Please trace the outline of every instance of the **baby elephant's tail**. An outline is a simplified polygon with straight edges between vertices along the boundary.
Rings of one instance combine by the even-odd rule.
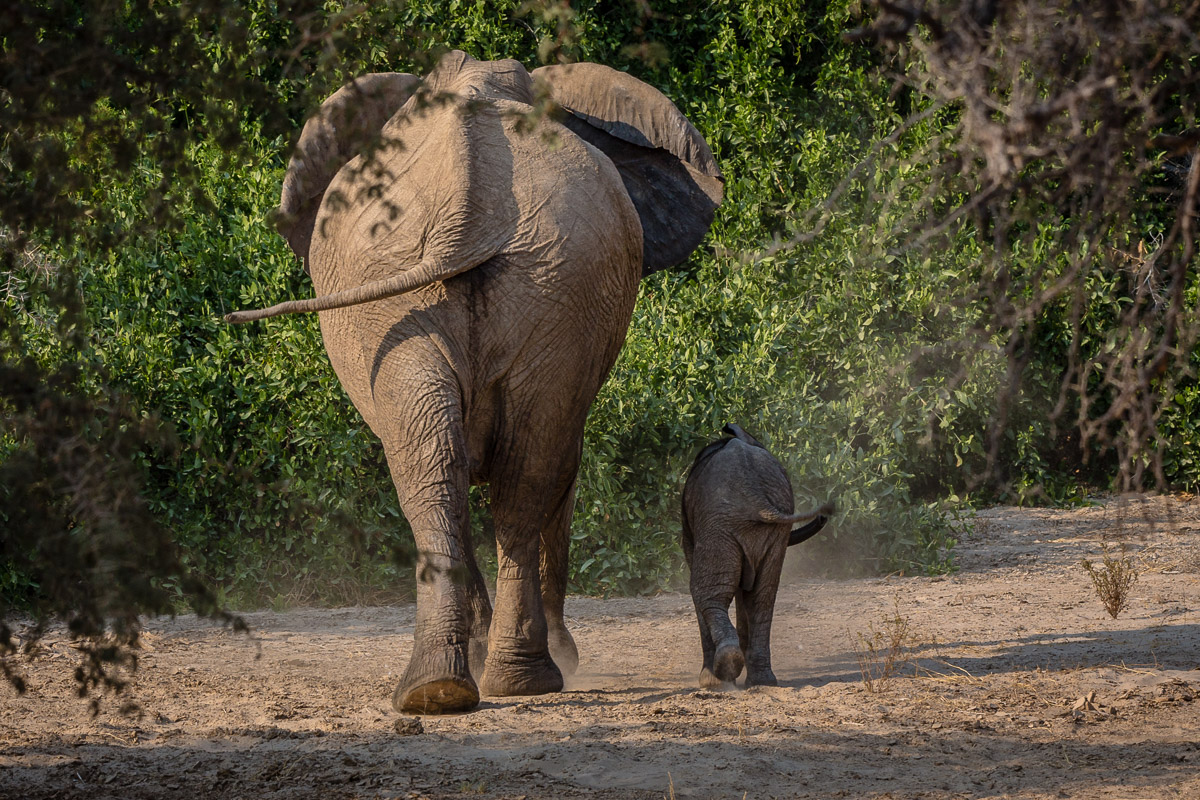
[[[781,514],[772,509],[764,510],[759,512],[759,517],[761,521],[769,523],[788,523],[792,524],[805,523],[790,532],[788,547],[809,539],[821,530],[835,511],[834,504],[827,503],[814,510],[792,514]]]

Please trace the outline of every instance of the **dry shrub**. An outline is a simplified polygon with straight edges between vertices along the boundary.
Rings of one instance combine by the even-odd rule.
[[[1115,558],[1106,543],[1102,547],[1102,563],[1098,567],[1086,558],[1081,561],[1082,566],[1089,575],[1095,590],[1110,616],[1115,619],[1128,606],[1129,592],[1139,578],[1139,571],[1132,557],[1127,552],[1127,547],[1123,544],[1119,547],[1120,556]]]
[[[868,633],[858,632],[852,640],[852,645],[861,674],[864,686],[871,693],[881,691],[885,682],[898,673],[910,662],[913,643],[913,635],[909,618],[901,613],[897,599],[892,614],[884,617],[878,627],[873,621],[868,624]]]
[[[1186,555],[1179,564],[1179,569],[1184,572],[1193,573],[1200,573],[1200,546],[1197,546]]]

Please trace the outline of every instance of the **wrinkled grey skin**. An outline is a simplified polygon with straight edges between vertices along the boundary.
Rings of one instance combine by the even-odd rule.
[[[787,546],[804,541],[820,531],[834,511],[830,503],[810,512],[794,513],[792,486],[782,466],[757,440],[733,423],[722,429],[727,436],[706,446],[695,459],[683,492],[682,544],[690,572],[690,588],[700,628],[703,658],[699,682],[706,689],[735,681],[746,667],[746,686],[778,684],[771,665],[770,636],[774,605]],[[737,627],[730,624],[729,605],[736,599]]]
[[[423,80],[394,72],[363,77],[333,95],[305,126],[284,181],[278,227],[310,272],[317,297],[229,315],[229,322],[243,322],[286,313],[317,311],[328,356],[346,392],[382,444],[400,500],[421,554],[413,653],[392,701],[404,713],[447,713],[473,709],[480,697],[537,694],[559,690],[579,658],[563,619],[570,521],[587,411],[624,342],[641,275],[685,260],[708,229],[722,193],[722,178],[702,137],[661,92],[625,74],[593,63],[546,67],[528,73],[518,61],[481,62],[455,50]],[[488,483],[499,555],[494,614],[469,536],[468,486]],[[533,114],[537,96],[552,97],[551,114]]]

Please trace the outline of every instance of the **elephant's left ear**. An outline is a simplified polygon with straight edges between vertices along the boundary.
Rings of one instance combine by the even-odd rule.
[[[328,187],[339,170],[366,148],[373,139],[378,139],[384,125],[408,100],[420,85],[420,79],[407,73],[373,73],[359,77],[330,96],[306,122],[288,165],[284,179],[276,225],[293,250],[303,261],[307,272],[309,252],[319,208]]]
[[[683,262],[702,240],[722,199],[724,179],[702,135],[666,96],[651,86],[627,74],[600,64],[578,63],[537,68],[530,74],[548,87],[551,99],[568,112],[561,120],[566,127],[605,153],[616,166],[642,222],[644,246],[643,276]]]

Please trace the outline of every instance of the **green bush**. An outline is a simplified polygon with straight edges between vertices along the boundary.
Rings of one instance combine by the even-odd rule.
[[[709,238],[686,266],[645,279],[626,345],[588,420],[573,532],[571,588],[588,593],[652,592],[679,583],[679,493],[695,451],[732,420],[761,437],[786,465],[802,506],[832,499],[840,509],[828,532],[806,546],[826,574],[952,569],[948,498],[1070,501],[1081,495],[1081,454],[1046,421],[1060,379],[1058,360],[1070,342],[1070,309],[1054,307],[1038,323],[1041,349],[1015,395],[998,445],[1009,493],[984,494],[970,480],[988,463],[990,421],[1008,376],[995,342],[977,340],[980,307],[963,288],[979,281],[982,247],[969,229],[937,252],[895,246],[920,223],[903,215],[932,179],[921,165],[892,159],[855,171],[874,143],[893,130],[916,101],[884,80],[874,50],[842,41],[857,2],[717,1],[699,13],[690,2],[655,2],[649,18],[630,6],[578,2],[566,28],[555,4],[521,15],[510,3],[421,1],[375,7],[347,24],[392,33],[410,54],[459,46],[480,58],[516,57],[531,67],[553,52],[627,69],[665,91],[705,134],[726,176],[726,195]],[[105,256],[57,245],[51,255],[76,265],[92,326],[88,342],[106,381],[126,394],[143,416],[158,415],[172,426],[179,446],[137,452],[151,512],[175,534],[189,568],[223,587],[232,603],[359,602],[405,595],[413,547],[377,442],[352,408],[323,353],[315,315],[282,317],[265,326],[230,327],[219,321],[223,312],[311,294],[309,281],[267,219],[277,201],[288,142],[246,119],[250,158],[235,164],[214,136],[187,151],[204,203],[186,206],[177,231],[134,235]],[[1170,479],[1183,488],[1200,485],[1194,434],[1200,398],[1194,383],[1184,383],[1162,425]],[[130,179],[103,178],[100,201],[118,225],[134,231],[162,175],[153,163],[141,163]],[[347,69],[422,71],[381,33],[369,33],[342,55]],[[47,365],[63,360],[62,344],[36,301],[11,298],[30,350]],[[334,88],[310,86],[280,64],[260,66],[300,125],[299,104]],[[1098,273],[1089,285],[1085,318],[1099,332],[1120,308],[1121,288]],[[251,6],[251,42],[286,41],[287,33],[265,5]],[[916,152],[942,129],[936,115],[888,145],[896,152]],[[471,494],[480,560],[493,565],[483,491]],[[821,235],[778,247],[817,222],[811,215],[849,175],[838,201],[820,221]],[[0,592],[13,593],[21,578],[0,566]]]

